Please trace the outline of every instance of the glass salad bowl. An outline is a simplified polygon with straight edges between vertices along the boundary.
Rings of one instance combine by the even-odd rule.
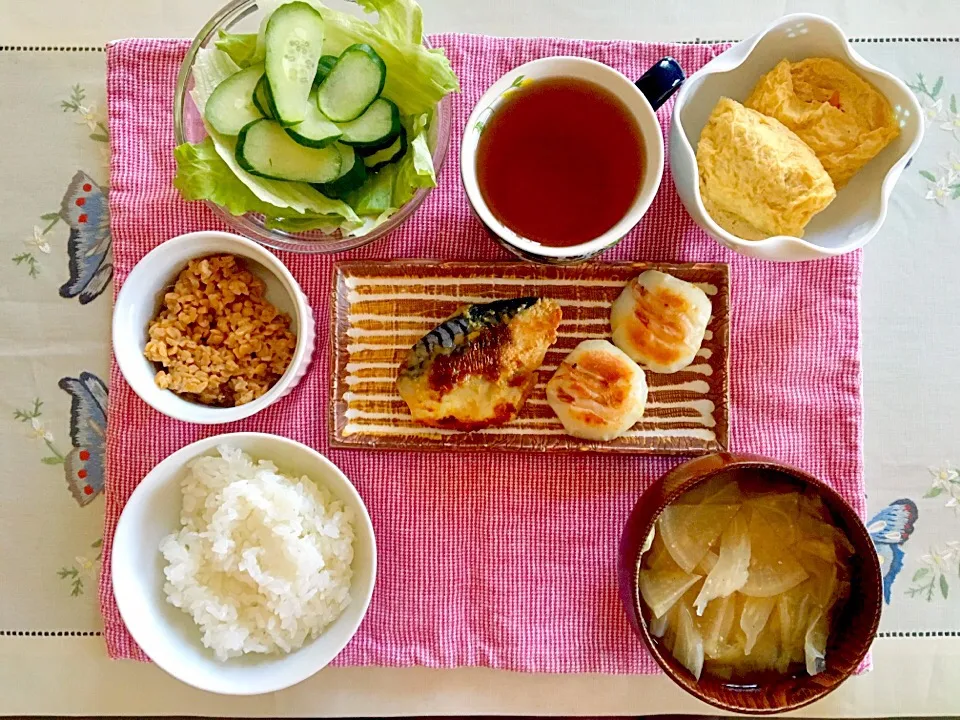
[[[423,186],[413,192],[411,197],[385,220],[373,225],[374,218],[361,218],[366,223],[358,229],[345,231],[340,228],[311,229],[300,232],[268,226],[266,218],[258,213],[235,214],[211,200],[204,200],[231,230],[251,238],[270,248],[306,254],[337,253],[365,245],[386,235],[404,223],[416,211],[432,188]],[[264,6],[275,8],[280,1],[233,0],[218,11],[199,32],[186,55],[177,80],[174,101],[174,131],[176,145],[201,143],[208,135],[200,112],[191,94],[197,83],[196,62],[201,50],[214,47],[222,32],[234,34],[257,33],[264,14]],[[439,176],[446,157],[450,136],[452,115],[449,93],[436,104],[427,131],[426,141],[431,154],[435,175]],[[368,19],[357,4],[344,0],[329,0],[323,4],[333,10],[356,17]],[[423,45],[429,49],[429,44],[424,38]]]

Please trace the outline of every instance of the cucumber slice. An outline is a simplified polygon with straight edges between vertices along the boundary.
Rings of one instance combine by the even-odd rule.
[[[236,136],[244,126],[264,116],[253,102],[254,89],[263,73],[263,64],[258,64],[231,75],[221,82],[210,95],[204,110],[205,119],[213,129],[222,134]]]
[[[295,142],[277,121],[262,119],[251,123],[240,131],[236,148],[236,157],[239,165],[249,173],[268,178],[313,183],[329,182],[339,177],[343,159],[336,144],[320,149],[305,147]]]
[[[301,123],[285,128],[287,133],[298,143],[307,147],[322,148],[337,140],[342,133],[339,127],[324,116],[317,107],[315,101],[315,93],[311,93],[308,103],[306,117]]]
[[[263,116],[269,119],[276,119],[276,115],[274,103],[267,79],[266,75],[262,75],[255,88],[252,97],[253,103]]]
[[[392,102],[384,98],[378,98],[360,117],[348,123],[341,123],[340,128],[343,133],[339,141],[345,144],[376,151],[390,146],[395,140],[401,129],[400,115],[397,106]]]
[[[373,48],[363,43],[349,46],[341,54],[336,64],[324,79],[319,88],[318,103],[319,109],[329,118],[335,122],[348,122],[361,116],[378,97],[384,87],[387,69],[383,61]]]
[[[337,142],[337,148],[340,152],[342,159],[342,163],[340,173],[335,179],[338,180],[350,172],[358,159],[354,149],[351,147]]]
[[[388,164],[400,159],[407,150],[407,137],[405,129],[401,126],[401,130],[399,134],[392,144],[386,148],[364,156],[363,161],[369,171],[376,171]]]
[[[331,55],[324,55],[319,60],[316,74],[313,83],[315,88],[319,86],[336,64],[338,57]]]
[[[265,32],[265,68],[276,111],[277,120],[284,125],[291,125],[304,121],[308,98],[316,72],[324,39],[324,22],[321,16],[315,9],[305,2],[292,2],[280,6],[269,18]]]
[[[343,160],[339,177],[333,181],[323,184],[318,188],[323,194],[333,198],[340,199],[349,192],[361,186],[367,178],[367,168],[351,147],[337,143],[336,146],[341,153]]]
[[[397,164],[391,164],[376,172],[368,174],[367,181],[359,188],[348,195],[347,201],[358,215],[371,216],[378,216],[393,207],[393,192],[394,184],[397,174]]]

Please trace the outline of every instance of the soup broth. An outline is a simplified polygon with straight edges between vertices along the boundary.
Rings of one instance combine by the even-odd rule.
[[[612,93],[596,83],[572,77],[538,79],[514,91],[505,98],[484,126],[477,149],[477,178],[481,194],[494,217],[519,235],[544,245],[562,247],[581,244],[604,234],[624,217],[637,198],[642,182],[644,163],[643,139],[638,123],[627,106]]]

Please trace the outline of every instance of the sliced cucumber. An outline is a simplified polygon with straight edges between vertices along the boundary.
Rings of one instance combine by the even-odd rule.
[[[353,168],[358,159],[354,149],[351,147],[337,142],[337,148],[340,152],[342,159],[340,173],[336,179],[338,180],[349,173]]]
[[[340,128],[343,132],[340,141],[346,144],[375,151],[388,147],[394,142],[401,129],[400,115],[397,106],[392,102],[384,98],[378,98],[360,117],[348,123],[341,123]]]
[[[367,168],[351,147],[337,142],[336,146],[340,152],[343,159],[340,174],[335,180],[322,185],[318,188],[324,194],[330,197],[339,199],[351,191],[361,186],[367,178]]]
[[[388,164],[400,159],[407,150],[407,137],[405,129],[401,126],[400,133],[391,145],[386,148],[374,152],[363,157],[363,162],[369,171],[376,171]],[[358,148],[358,154],[362,154],[360,150]]]
[[[359,215],[371,216],[378,216],[393,207],[393,190],[398,168],[395,164],[391,164],[376,172],[368,174],[367,180],[361,187],[349,194],[347,201]]]
[[[342,132],[339,127],[324,116],[317,107],[315,101],[315,93],[311,93],[308,103],[306,116],[303,122],[286,128],[286,132],[298,143],[307,147],[320,148],[324,147],[335,141],[341,136]]]
[[[318,87],[334,67],[338,59],[336,56],[330,55],[324,55],[319,60],[316,74],[313,82],[314,87]]]
[[[335,144],[321,149],[309,148],[296,143],[279,123],[273,120],[261,119],[251,123],[240,131],[236,148],[236,158],[241,167],[252,174],[275,179],[315,183],[327,183],[339,177],[343,161],[340,150]]]
[[[258,64],[240,71],[228,77],[219,84],[210,95],[204,110],[205,119],[214,130],[225,135],[237,135],[244,126],[264,116],[253,102],[254,89],[263,73],[263,64]]]
[[[316,72],[324,39],[324,22],[321,16],[315,9],[305,2],[291,2],[278,7],[269,18],[265,32],[265,68],[276,111],[277,120],[284,125],[291,125],[304,121],[308,98]]]
[[[269,119],[276,119],[276,114],[273,100],[266,75],[262,75],[255,88],[252,97],[253,103],[263,116]]]
[[[384,87],[387,69],[383,61],[373,48],[363,43],[349,46],[341,54],[332,70],[326,76],[320,86],[318,96],[318,106],[325,115],[335,122],[348,122],[361,116],[378,97]]]

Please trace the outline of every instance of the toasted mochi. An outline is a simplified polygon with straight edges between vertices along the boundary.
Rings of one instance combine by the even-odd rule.
[[[547,401],[568,433],[573,436],[590,440],[605,441],[619,437],[634,425],[643,415],[647,397],[647,386],[644,371],[622,351],[606,340],[589,340],[581,343],[566,357],[546,386]]]
[[[798,62],[783,60],[760,80],[745,103],[747,107],[777,119],[792,131],[813,150],[838,189],[844,186],[854,174],[899,135],[898,123],[888,100],[881,92],[841,62],[830,58],[808,58]]]
[[[650,370],[661,373],[672,373],[680,370],[692,362],[701,346],[712,311],[712,305],[704,291],[695,285],[659,271],[648,270],[629,282],[611,308],[612,341],[633,360]]]
[[[735,236],[747,240],[758,240],[777,235],[801,237],[808,222],[832,201],[836,194],[833,182],[815,153],[793,132],[777,120],[750,109],[728,98],[720,98],[701,133],[696,152],[701,197],[705,208],[716,223]]]

